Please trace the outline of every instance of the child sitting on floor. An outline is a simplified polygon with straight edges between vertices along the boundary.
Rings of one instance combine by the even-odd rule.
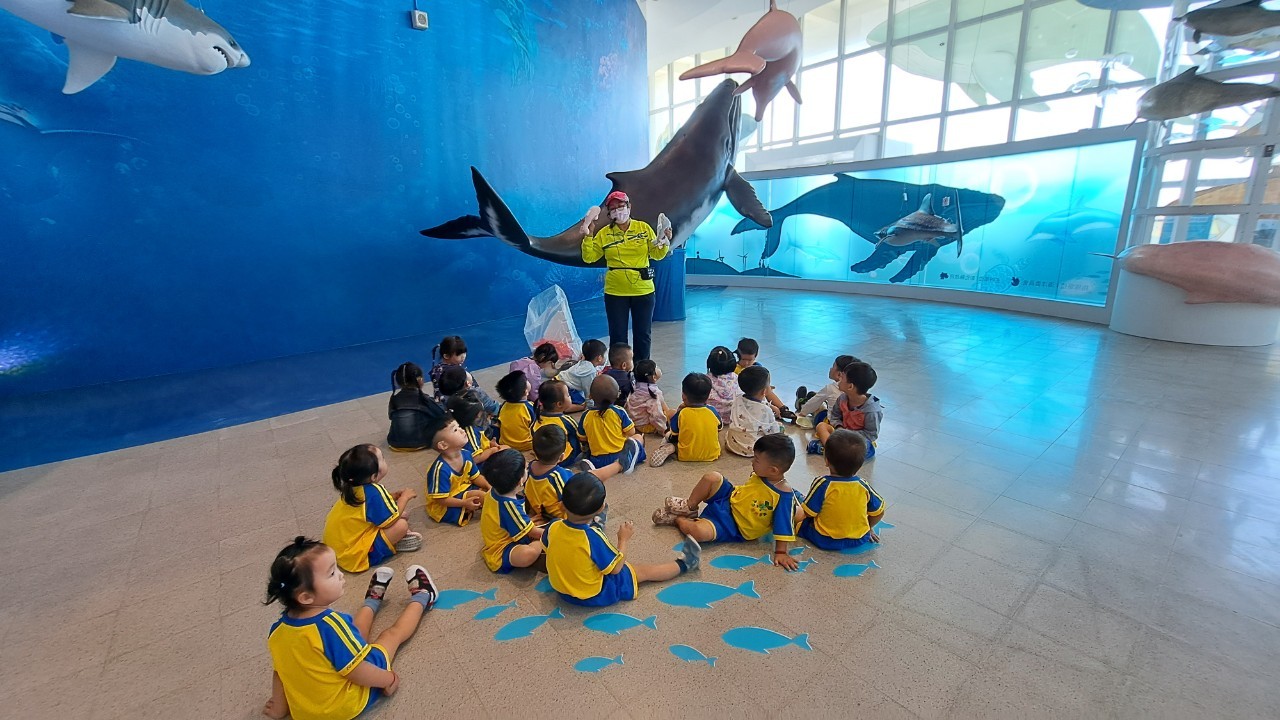
[[[423,391],[425,381],[422,369],[416,363],[406,362],[397,368],[392,375],[393,394],[389,401],[388,412],[390,427],[387,437],[388,446],[394,450],[412,451],[424,449],[430,445],[430,439],[426,435],[426,428],[434,420],[443,415],[443,408]]]
[[[725,448],[732,453],[745,457],[752,457],[755,442],[763,436],[781,432],[774,410],[764,399],[769,387],[770,373],[762,366],[748,366],[737,377],[743,394],[734,399],[725,438]]]
[[[848,429],[837,429],[826,439],[825,458],[830,474],[815,479],[801,506],[804,518],[797,533],[820,549],[837,551],[880,541],[873,528],[884,518],[884,501],[857,473],[864,462],[867,446],[862,436]]]
[[[513,569],[533,566],[541,558],[544,549],[541,541],[543,529],[535,526],[522,507],[524,503],[517,495],[524,486],[528,473],[523,456],[515,449],[506,449],[495,454],[483,465],[484,473],[492,488],[484,499],[481,514],[482,555],[489,570],[501,574],[510,573]]]
[[[493,414],[498,411],[498,404],[483,391],[465,366],[468,349],[464,340],[459,336],[448,336],[432,349],[433,364],[430,372],[430,376],[436,400],[441,403],[464,386],[459,386],[447,393],[440,385],[440,376],[447,369],[453,367],[459,368],[465,376],[466,383],[465,387],[475,388],[488,413]]]
[[[499,396],[503,401],[497,416],[497,422],[500,432],[500,444],[527,453],[531,448],[531,428],[536,416],[536,410],[532,402],[528,402],[528,380],[522,372],[517,371],[510,373],[499,380],[496,388]]]
[[[838,383],[843,376],[843,370],[849,363],[861,361],[852,355],[839,355],[833,362],[828,375],[831,382],[814,392],[809,392],[806,386],[799,386],[796,391],[797,426],[811,428],[826,417],[829,408],[835,405],[841,393]]]
[[[744,337],[740,339],[734,354],[737,359],[735,367],[735,373],[739,374],[748,367],[758,366],[756,361],[760,350],[758,342],[751,338]],[[796,417],[795,413],[783,403],[774,391],[773,386],[766,387],[765,399],[773,409],[776,417],[783,420],[794,421]]]
[[[380,696],[392,696],[399,687],[399,675],[390,669],[399,648],[414,634],[424,613],[433,606],[439,593],[426,569],[419,564],[406,568],[410,602],[396,621],[369,644],[363,639],[368,635],[395,571],[383,566],[374,572],[363,604],[354,617],[328,607],[344,595],[345,579],[332,549],[319,542],[300,536],[278,553],[271,566],[266,603],[279,602],[286,608],[269,632],[268,645],[273,667],[271,696],[262,712],[275,720],[291,715],[298,720],[350,720],[370,709]]]
[[[447,416],[433,426],[433,446],[440,455],[428,469],[426,489],[426,510],[429,517],[436,522],[461,526],[467,525],[475,511],[480,509],[485,494],[491,487],[477,468],[470,453],[466,450],[467,434],[451,416]]]
[[[506,446],[492,442],[485,431],[488,424],[488,418],[478,394],[473,390],[465,390],[450,398],[447,407],[448,411],[467,435],[467,444],[465,448],[471,454],[473,462],[479,464],[487,460],[492,454],[506,448]]]
[[[680,461],[693,462],[705,462],[719,459],[721,452],[719,433],[721,418],[716,410],[707,405],[708,397],[712,391],[712,381],[707,375],[699,373],[689,373],[682,382],[682,403],[669,420],[670,434],[654,451],[650,464],[654,467],[660,466],[673,455]]]
[[[580,606],[601,607],[635,599],[638,583],[670,580],[699,566],[701,548],[694,539],[686,537],[681,558],[658,564],[632,564],[625,560],[627,545],[634,532],[632,521],[625,521],[619,529],[616,548],[591,522],[604,507],[606,494],[604,483],[592,473],[578,473],[565,484],[564,505],[568,515],[567,519],[553,521],[546,529],[542,539],[546,549],[547,570],[551,586],[564,601]]]
[[[625,408],[637,426],[637,432],[641,434],[665,434],[672,411],[665,403],[662,391],[656,384],[661,377],[661,371],[652,359],[646,359],[635,363],[634,375],[635,381],[635,389],[625,404]]]
[[[534,435],[544,427],[552,426],[561,427],[566,438],[561,457],[557,459],[558,463],[572,465],[582,458],[581,445],[579,438],[580,428],[573,418],[565,414],[570,405],[570,400],[567,386],[562,380],[548,380],[543,383],[539,390],[537,417],[532,426]],[[536,440],[533,447],[536,453]]]
[[[571,403],[576,406],[585,406],[589,396],[591,384],[602,371],[605,362],[606,346],[602,341],[595,339],[584,341],[582,348],[582,360],[571,366],[561,371],[559,377],[568,385]]]
[[[706,402],[721,418],[729,417],[734,398],[741,394],[735,370],[737,362],[732,352],[726,346],[717,346],[710,351],[707,360],[708,376],[711,382],[711,389]]]
[[[846,366],[839,385],[841,393],[836,403],[830,410],[826,419],[815,427],[816,438],[810,442],[807,449],[810,454],[822,454],[826,440],[835,429],[843,428],[861,434],[867,446],[866,460],[875,458],[875,446],[883,413],[878,398],[869,394],[877,379],[876,373],[869,364],[862,362],[853,362]]]
[[[418,550],[422,544],[422,535],[410,530],[402,509],[417,496],[410,488],[391,493],[379,483],[388,474],[388,467],[380,449],[374,445],[362,444],[351,448],[343,453],[331,474],[332,483],[341,496],[334,504],[325,521],[323,540],[334,551],[340,567],[349,572],[358,573],[383,562],[398,553]]]
[[[554,519],[564,519],[566,515],[562,502],[564,485],[575,472],[559,464],[566,437],[564,428],[556,424],[549,424],[534,431],[533,438],[533,450],[536,458],[529,466],[529,479],[525,487],[526,511],[538,525]],[[638,442],[627,442],[619,460],[599,468],[592,468],[591,472],[603,481],[623,472],[626,464],[635,465],[627,453],[638,453],[640,446]]]
[[[622,408],[616,404],[619,396],[618,386],[612,377],[600,375],[592,383],[591,396],[595,408],[584,413],[578,439],[586,444],[584,461],[594,467],[600,467],[624,458],[633,463],[624,467],[627,472],[633,471],[635,463],[644,461],[645,454],[642,442],[634,438],[635,432],[634,423]],[[628,442],[639,443],[639,453],[622,453]]]
[[[657,525],[675,525],[683,534],[700,542],[742,542],[755,540],[772,531],[775,545],[773,563],[789,571],[798,568],[797,560],[788,554],[790,543],[796,539],[796,499],[794,491],[785,481],[785,473],[793,463],[796,452],[791,439],[781,432],[759,438],[753,447],[752,474],[742,486],[736,486],[717,472],[707,472],[700,480],[687,498],[667,497],[663,507],[654,512],[652,520]],[[699,514],[698,507],[705,502],[705,506]]]
[[[614,343],[609,350],[609,364],[603,372],[613,378],[618,384],[620,393],[617,405],[625,407],[628,399],[634,390],[633,361],[633,351],[630,345],[623,343]]]

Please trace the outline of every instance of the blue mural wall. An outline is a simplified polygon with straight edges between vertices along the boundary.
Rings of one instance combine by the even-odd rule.
[[[532,232],[559,232],[607,193],[606,171],[640,168],[646,161],[647,90],[644,22],[634,0],[456,0],[420,3],[430,14],[430,30],[414,31],[407,22],[411,1],[304,0],[249,2],[206,0],[199,6],[232,34],[253,62],[206,78],[123,59],[105,77],[76,95],[61,94],[67,67],[67,47],[45,30],[0,10],[0,237],[0,397],[219,367],[442,330],[522,313],[530,296],[556,282],[576,301],[600,293],[601,271],[562,267],[523,255],[491,238],[452,242],[422,238],[418,230],[476,209],[468,165],[478,165]]]
[[[1102,255],[1115,253],[1132,170],[1135,141],[1124,141],[938,164],[751,181],[762,201],[774,215],[774,227],[767,231],[742,218],[723,200],[688,243],[688,271],[696,275],[764,275],[956,289],[1102,306],[1106,304],[1113,262]],[[927,196],[931,213],[919,215]]]

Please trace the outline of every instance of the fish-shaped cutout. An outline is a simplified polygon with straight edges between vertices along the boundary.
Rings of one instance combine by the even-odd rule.
[[[642,626],[657,630],[656,616],[650,616],[642,620],[625,614],[617,613],[600,613],[584,619],[583,625],[589,629],[613,635],[617,635],[626,630]]]
[[[766,565],[772,565],[772,558],[769,554],[758,558],[742,555],[725,555],[714,558],[709,561],[709,566],[721,569],[739,571],[757,564]]]
[[[869,570],[873,568],[880,569],[881,567],[874,560],[866,564],[860,564],[854,563],[837,566],[833,571],[833,575],[837,577],[848,578],[856,578],[861,577]]]
[[[957,257],[962,253],[963,236],[960,225],[934,214],[932,206],[932,194],[925,194],[919,209],[874,233],[881,243],[901,247],[921,242],[939,246],[954,239],[957,246]]]
[[[554,589],[550,582],[549,577],[543,577],[535,586],[535,591],[542,593],[549,593],[554,592]]]
[[[793,638],[765,628],[755,627],[736,627],[725,632],[722,636],[723,641],[728,645],[753,652],[768,655],[769,651],[791,645],[795,645],[806,651],[813,650],[808,641],[808,634],[802,634]]]
[[[891,523],[884,521],[882,521],[876,525],[874,529],[878,533],[884,530],[896,529],[897,526]]]
[[[509,609],[517,607],[517,602],[513,600],[505,604],[499,605],[494,605],[483,609],[477,612],[472,619],[480,620],[491,619],[496,617]]]
[[[667,587],[657,593],[656,598],[660,601],[670,605],[706,609],[712,609],[712,604],[736,595],[741,595],[751,598],[759,599],[760,595],[754,590],[754,581],[748,581],[735,588],[719,584],[695,581],[674,584]]]
[[[491,588],[483,592],[464,589],[448,589],[441,591],[434,606],[434,610],[451,610],[469,602],[479,599],[484,599],[492,601],[496,600],[497,588]]]
[[[798,562],[795,572],[804,572],[811,566],[817,562],[817,560],[813,558],[808,558]]]
[[[620,655],[614,658],[600,657],[590,657],[579,661],[574,665],[574,669],[580,672],[593,673],[597,673],[613,665],[623,665],[623,655]]]
[[[710,667],[714,667],[717,657],[708,657],[691,646],[677,644],[669,647],[669,651],[678,658],[686,662],[706,662]]]
[[[798,547],[791,548],[788,552],[789,555],[793,556],[798,556],[805,552],[805,551],[809,549],[805,546],[796,546]]]
[[[552,619],[561,619],[565,617],[559,608],[554,608],[549,614],[528,616],[511,621],[498,630],[493,637],[498,641],[507,641],[531,636],[540,627]]]

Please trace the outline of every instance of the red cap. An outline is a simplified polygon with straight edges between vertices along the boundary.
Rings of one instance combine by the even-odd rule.
[[[614,202],[625,203],[629,204],[630,202],[629,196],[625,192],[619,191],[612,191],[606,198],[605,203],[606,207]]]

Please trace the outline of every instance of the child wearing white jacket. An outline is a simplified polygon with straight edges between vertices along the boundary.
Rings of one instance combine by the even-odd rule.
[[[744,369],[737,377],[742,393],[733,399],[724,445],[728,451],[744,457],[754,457],[753,445],[762,436],[782,432],[772,405],[766,401],[765,396],[770,386],[770,376],[767,369],[756,365]]]

